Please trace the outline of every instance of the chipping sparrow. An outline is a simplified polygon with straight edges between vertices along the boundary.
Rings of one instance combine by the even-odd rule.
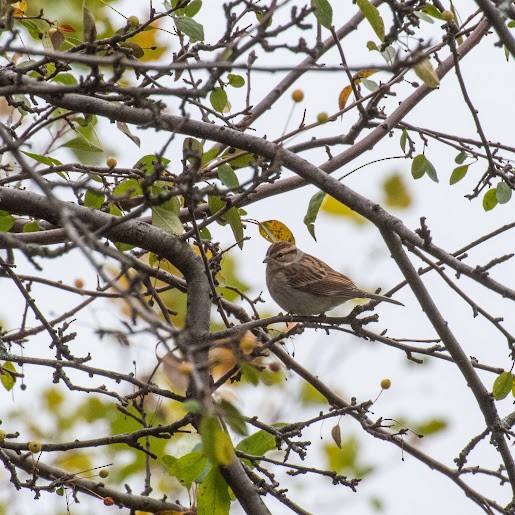
[[[360,290],[351,280],[344,275],[334,270],[321,260],[303,252],[293,244],[285,241],[277,241],[270,246],[263,262],[267,264],[266,273],[266,281],[268,289],[272,297],[281,308],[292,314],[305,315],[322,314],[350,299],[357,298],[368,298],[400,305],[404,304],[390,298]]]

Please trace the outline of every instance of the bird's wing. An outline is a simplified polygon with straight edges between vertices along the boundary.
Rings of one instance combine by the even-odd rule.
[[[349,298],[358,297],[363,294],[349,278],[331,268],[326,264],[313,256],[305,255],[304,258],[308,258],[310,266],[306,268],[303,267],[302,273],[299,269],[299,263],[295,262],[286,267],[284,271],[289,282],[292,287],[298,290],[314,294],[330,296],[343,295],[349,294]]]

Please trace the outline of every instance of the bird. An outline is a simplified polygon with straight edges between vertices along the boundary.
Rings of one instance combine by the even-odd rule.
[[[274,301],[287,313],[299,315],[321,315],[350,299],[357,298],[365,298],[388,302],[394,304],[404,306],[401,302],[381,295],[366,292],[358,288],[351,279],[333,269],[323,261],[302,251],[292,243],[285,241],[277,241],[270,246],[263,261],[266,265],[266,281],[267,287]]]

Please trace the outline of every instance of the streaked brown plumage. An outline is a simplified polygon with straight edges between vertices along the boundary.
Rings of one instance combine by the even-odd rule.
[[[368,298],[400,305],[404,304],[390,298],[360,290],[349,278],[333,269],[319,259],[303,252],[290,242],[280,241],[272,244],[269,248],[264,262],[267,264],[266,275],[267,286],[272,297],[280,307],[290,313],[305,315],[321,314],[353,298]]]

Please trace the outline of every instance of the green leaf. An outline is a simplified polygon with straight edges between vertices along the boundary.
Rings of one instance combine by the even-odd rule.
[[[406,153],[406,146],[408,134],[407,129],[403,129],[400,139],[400,145],[403,152]]]
[[[450,186],[458,182],[464,178],[468,171],[469,165],[463,165],[455,168],[452,172],[449,182]]]
[[[186,137],[183,142],[183,158],[189,162],[194,165],[201,163],[201,160],[204,152],[202,143],[196,139],[191,137]]]
[[[178,215],[179,200],[175,197],[160,205],[152,207],[152,225],[168,233],[179,235],[183,233],[183,226]]]
[[[311,0],[311,7],[314,8],[314,14],[318,22],[325,28],[330,29],[332,25],[333,11],[331,6],[328,0]]]
[[[212,468],[200,485],[198,489],[197,498],[197,515],[229,515],[231,500],[228,487],[217,466]]]
[[[231,207],[224,215],[232,230],[235,239],[240,249],[244,248],[243,247],[244,229],[238,209],[235,207]]]
[[[8,232],[13,226],[15,222],[15,219],[11,214],[6,211],[2,210],[0,210],[0,232]]]
[[[440,12],[435,6],[428,3],[427,2],[422,11],[425,13],[435,18],[440,20],[444,20],[444,19]]]
[[[102,148],[101,148],[94,144],[90,142],[85,138],[81,135],[65,143],[61,147],[69,148],[73,150],[83,151],[90,152],[103,152]]]
[[[185,410],[189,413],[194,414],[200,414],[202,411],[202,406],[200,402],[194,399],[188,399],[183,402],[183,406]]]
[[[206,467],[209,467],[206,456],[203,451],[193,451],[177,459],[169,465],[169,474],[175,477],[188,489],[191,487],[192,483],[203,476],[206,470]]]
[[[425,21],[430,24],[434,24],[434,20],[427,14],[421,11],[414,11],[414,13],[412,13],[420,19]]]
[[[202,0],[192,0],[188,5],[182,9],[180,10],[183,11],[184,15],[188,17],[193,17],[198,13],[202,6]]]
[[[264,430],[259,430],[259,431],[240,441],[236,447],[236,449],[247,454],[255,456],[263,456],[266,452],[271,451],[276,449],[276,437],[272,434]],[[277,423],[272,426],[278,429],[287,425],[284,423]]]
[[[244,379],[256,387],[259,383],[259,373],[257,369],[245,360],[242,359],[238,361],[238,365]]]
[[[25,233],[39,232],[41,229],[39,225],[39,222],[35,220],[24,225],[22,230],[24,234]]]
[[[201,161],[201,164],[204,165],[210,162],[211,161],[219,154],[220,150],[219,148],[211,148],[211,149],[203,153]]]
[[[465,160],[467,157],[467,153],[464,151],[462,151],[458,153],[455,158],[455,163],[458,164],[462,164]]]
[[[21,152],[36,161],[46,165],[51,166],[61,165],[62,163],[58,160],[54,158],[24,151]]]
[[[121,182],[119,185],[114,188],[113,192],[113,196],[115,199],[120,198],[130,198],[142,195],[142,191],[141,186],[138,180],[133,178],[131,178]]]
[[[327,404],[327,398],[317,390],[314,386],[307,382],[303,382],[302,389],[300,395],[300,399],[303,405],[323,405]]]
[[[485,211],[489,211],[493,209],[498,203],[498,202],[496,194],[496,188],[492,188],[484,195],[482,204]]]
[[[379,87],[379,85],[374,80],[366,79],[362,79],[361,82],[362,85],[367,89],[372,92],[376,91]]]
[[[66,85],[77,85],[78,83],[76,78],[70,73],[60,73],[53,77],[51,82],[55,82],[60,83]]]
[[[10,361],[6,361],[3,365],[1,371],[1,375],[0,379],[1,383],[7,391],[10,391],[14,386],[16,382],[16,370],[14,366]]]
[[[210,102],[213,108],[218,112],[224,112],[228,102],[228,98],[226,93],[224,89],[217,87],[211,92],[210,97]]]
[[[188,36],[192,42],[200,41],[204,41],[204,30],[202,25],[191,18],[184,16],[173,16],[174,22],[178,31],[182,32]]]
[[[512,190],[506,182],[502,181],[497,185],[496,190],[496,198],[499,203],[500,204],[504,204],[508,202],[511,198],[512,194]]]
[[[244,86],[245,84],[245,80],[243,76],[232,74],[228,74],[227,78],[230,85],[235,88],[240,88]]]
[[[145,171],[145,173],[150,174],[154,173],[155,169],[160,169],[166,167],[170,162],[168,158],[159,157],[155,154],[150,154],[142,157],[135,163],[133,167]]]
[[[235,457],[234,449],[229,435],[221,426],[217,417],[212,414],[203,416],[199,426],[199,432],[201,436],[205,454],[213,464],[228,465],[234,461]]]
[[[364,16],[370,24],[381,42],[384,42],[385,30],[384,23],[380,14],[377,8],[368,0],[356,0],[357,5],[362,12]]]
[[[224,208],[226,204],[219,196],[214,195],[210,195],[209,197],[208,195],[208,206],[210,211],[212,215],[216,213]],[[225,225],[227,223],[226,222],[219,219],[220,220],[218,220],[221,225]]]
[[[239,181],[235,173],[230,165],[225,163],[220,165],[217,169],[217,174],[219,178],[226,187],[230,189],[237,189],[239,186]]]
[[[94,209],[100,209],[105,201],[105,195],[99,191],[91,190],[87,190],[84,199],[84,204],[86,207],[90,207]]]
[[[309,202],[307,211],[303,221],[312,237],[316,242],[315,229],[314,222],[315,222],[322,203],[325,196],[325,192],[319,191],[313,195]]]
[[[492,392],[493,396],[496,400],[501,400],[505,398],[512,390],[513,382],[513,376],[511,372],[503,372],[495,379]]]
[[[413,159],[412,163],[411,172],[414,179],[418,179],[422,177],[426,174],[435,182],[438,182],[438,179],[436,171],[434,167],[424,154],[419,154]]]
[[[444,430],[448,427],[448,423],[445,419],[439,418],[432,418],[421,423],[417,424],[413,427],[414,432],[421,435],[426,436],[432,435],[440,432]]]
[[[248,430],[246,422],[243,416],[237,408],[232,404],[223,398],[220,402],[219,407],[222,411],[223,417],[227,424],[238,434],[244,436],[248,436]]]
[[[26,29],[34,40],[38,41],[40,40],[42,36],[42,32],[40,31],[38,26],[33,22],[28,20],[18,20],[17,23],[21,23]]]

